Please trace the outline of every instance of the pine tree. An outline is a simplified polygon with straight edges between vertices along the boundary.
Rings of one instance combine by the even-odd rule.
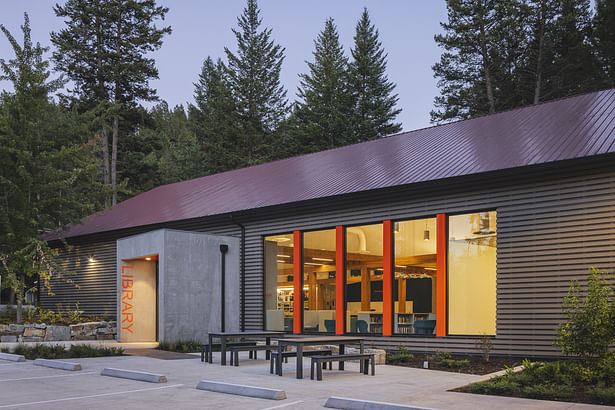
[[[378,38],[379,34],[377,29],[371,23],[367,9],[364,9],[356,28],[354,39],[354,46],[351,52],[353,59],[349,65],[348,74],[348,82],[353,101],[353,128],[355,141],[366,141],[395,133],[401,131],[401,124],[394,122],[396,117],[402,110],[395,107],[398,100],[397,94],[392,94],[396,85],[389,81],[386,75],[386,55]]]
[[[502,33],[501,26],[498,25],[498,17],[505,13],[498,13],[496,0],[447,0],[448,21],[440,24],[446,33],[434,36],[436,42],[445,49],[438,63],[433,65],[434,75],[438,80],[441,95],[435,98],[436,109],[431,112],[432,121],[436,122],[467,118],[483,114],[496,112],[498,110],[497,91],[498,65],[503,56],[498,51]]]
[[[194,84],[195,88],[194,96],[196,105],[189,107],[190,121],[194,132],[199,143],[202,158],[200,175],[215,173],[237,168],[245,164],[245,158],[242,158],[239,146],[242,142],[240,138],[240,129],[238,125],[241,121],[229,83],[228,70],[219,58],[215,64],[212,58],[208,57],[203,64],[198,82]]]
[[[53,54],[57,69],[65,73],[74,83],[73,95],[83,110],[97,109],[101,114],[101,128],[105,183],[112,184],[112,205],[117,201],[117,183],[118,142],[121,130],[132,128],[126,124],[120,125],[127,110],[134,109],[139,100],[155,100],[155,92],[149,85],[149,79],[159,78],[153,59],[144,56],[162,46],[162,36],[171,32],[170,27],[157,28],[154,24],[156,20],[163,19],[168,9],[156,5],[154,0],[69,0],[63,5],[57,5],[53,8],[57,16],[65,19],[67,27],[50,35],[57,49]],[[108,133],[111,129],[112,141],[109,148]]]
[[[594,27],[594,40],[595,46],[605,77],[605,87],[615,87],[615,3],[611,0],[596,0],[596,12],[593,23]]]
[[[352,111],[351,99],[347,83],[347,72],[348,62],[343,51],[334,21],[330,18],[326,21],[324,30],[320,33],[315,41],[314,62],[307,62],[309,73],[300,75],[301,80],[298,96],[301,100],[297,105],[295,112],[298,124],[297,132],[304,148],[305,152],[319,151],[344,145],[351,142],[352,132],[350,119]]]
[[[105,192],[96,181],[100,173],[100,164],[93,155],[93,143],[82,140],[83,128],[78,118],[71,112],[67,112],[52,102],[51,97],[65,82],[61,79],[50,80],[49,63],[42,58],[47,49],[32,41],[28,15],[24,14],[23,45],[19,43],[4,26],[0,25],[1,30],[9,41],[16,57],[8,61],[0,59],[0,80],[9,80],[15,90],[11,93],[4,91],[0,94],[0,160],[2,164],[0,178],[0,269],[5,283],[9,282],[17,295],[18,313],[17,319],[20,323],[24,288],[28,282],[26,278],[40,276],[41,290],[47,286],[52,275],[62,274],[63,268],[58,264],[56,252],[41,238],[44,234],[62,229],[99,209],[102,201],[100,195]]]
[[[603,81],[603,73],[595,54],[590,46],[591,26],[590,0],[561,0],[561,12],[556,21],[556,33],[554,69],[555,69],[553,86],[550,94],[551,98],[563,97],[591,91],[599,89]]]
[[[256,0],[249,0],[241,16],[237,20],[239,29],[233,29],[237,42],[236,54],[225,47],[228,63],[228,83],[235,101],[236,109],[240,120],[238,125],[243,139],[237,147],[240,153],[241,165],[252,165],[269,159],[275,142],[275,131],[286,116],[287,107],[286,92],[280,83],[280,72],[284,57],[284,49],[271,40],[271,29],[258,30],[263,20],[259,17],[260,12]]]

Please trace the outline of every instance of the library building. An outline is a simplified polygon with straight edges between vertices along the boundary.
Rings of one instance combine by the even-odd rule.
[[[72,248],[66,250],[56,237],[45,238],[60,251],[66,270],[73,273],[70,281],[52,280],[53,295],[41,291],[39,303],[46,308],[78,305],[87,314],[118,320],[119,341],[204,340],[208,332],[224,330],[278,330],[293,334],[363,335],[367,343],[385,347],[405,346],[410,351],[446,350],[455,353],[477,353],[477,342],[486,336],[492,339],[494,355],[556,356],[562,353],[552,344],[563,317],[561,304],[572,280],[586,281],[588,269],[615,270],[615,89],[610,89],[398,134],[384,138],[161,186],[129,199],[84,220],[62,234]]]

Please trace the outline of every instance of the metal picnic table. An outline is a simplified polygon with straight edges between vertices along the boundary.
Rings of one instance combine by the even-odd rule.
[[[220,339],[221,355],[221,365],[226,365],[226,347],[229,339],[244,337],[247,338],[265,338],[265,344],[270,345],[271,337],[283,337],[286,332],[278,331],[229,331],[225,332],[209,332],[209,344],[210,346],[208,358],[209,363],[213,363],[212,345],[213,347],[213,339],[216,338]],[[267,350],[266,357],[269,358],[269,353]]]

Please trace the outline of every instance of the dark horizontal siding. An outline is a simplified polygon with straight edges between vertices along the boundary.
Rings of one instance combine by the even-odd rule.
[[[491,209],[497,210],[498,236],[497,271],[497,335],[494,341],[494,354],[547,356],[559,354],[552,345],[556,328],[562,319],[561,300],[568,290],[571,279],[584,279],[590,266],[611,270],[615,267],[615,171],[610,156],[591,162],[570,162],[556,166],[526,168],[515,171],[398,187],[262,209],[234,214],[232,219],[227,215],[154,225],[78,238],[79,243],[89,243],[88,247],[82,245],[84,254],[103,245],[113,253],[109,274],[100,270],[100,278],[104,294],[92,288],[88,298],[92,304],[91,311],[102,311],[107,304],[115,308],[115,239],[164,227],[239,236],[241,232],[234,220],[246,226],[245,261],[245,329],[262,329],[264,320],[263,237],[272,234],[287,233],[296,229],[307,230],[372,223],[388,219],[400,220],[432,216],[438,213],[461,213]],[[393,347],[403,344],[413,351],[431,351],[438,349],[477,354],[476,337],[370,337],[369,343]],[[66,290],[57,300],[68,300],[71,294]]]

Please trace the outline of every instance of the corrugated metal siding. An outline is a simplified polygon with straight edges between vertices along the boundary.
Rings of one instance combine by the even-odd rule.
[[[47,309],[58,310],[58,304],[63,309],[74,309],[77,301],[80,309],[87,315],[116,318],[116,243],[112,242],[81,244],[74,247],[70,253],[61,249],[60,256],[64,269],[70,273],[61,278],[55,277],[50,284],[52,295],[41,287],[40,304]],[[94,264],[87,261],[91,256],[95,259]]]
[[[457,213],[494,209],[498,211],[497,300],[497,334],[493,354],[501,354],[545,356],[558,354],[558,350],[552,346],[554,331],[561,318],[561,299],[567,292],[570,279],[583,279],[590,266],[612,270],[615,266],[615,169],[612,156],[591,162],[571,163],[543,169],[530,168],[507,174],[500,173],[480,178],[465,177],[456,181],[407,186],[373,191],[341,197],[301,203],[234,215],[235,219],[246,226],[246,263],[245,318],[246,329],[260,329],[263,325],[263,236],[289,232],[295,229],[312,229],[377,222],[386,219],[410,219],[443,213]],[[477,354],[476,337],[460,337],[432,338],[406,337],[369,338],[370,343],[394,347],[403,343],[411,350],[422,351],[440,349]],[[206,218],[139,228],[138,232],[164,227],[239,236],[241,230],[226,217]],[[117,233],[106,233],[104,239],[134,234],[137,230],[128,230]],[[114,306],[114,295],[110,305]]]

